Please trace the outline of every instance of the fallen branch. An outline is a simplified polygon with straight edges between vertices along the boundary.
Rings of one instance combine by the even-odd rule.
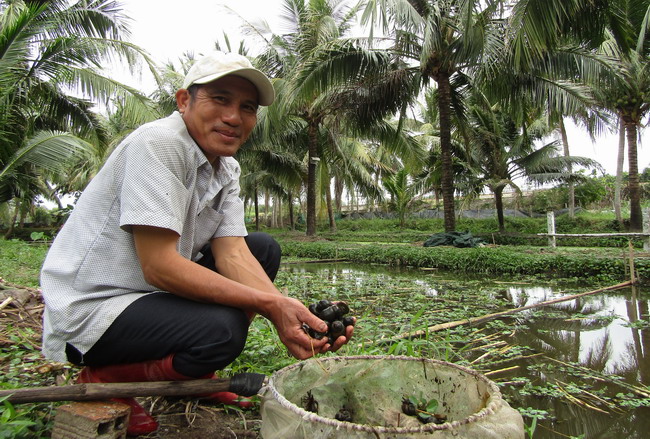
[[[571,300],[590,295],[619,289],[630,286],[634,283],[631,280],[611,286],[591,291],[562,297],[538,303],[478,317],[466,319],[434,325],[427,328],[427,329],[404,333],[398,335],[394,337],[386,338],[382,338],[376,341],[376,343],[383,343],[408,338],[415,338],[424,336],[429,333],[452,328],[463,325],[476,325],[508,315],[535,308],[546,306]]]

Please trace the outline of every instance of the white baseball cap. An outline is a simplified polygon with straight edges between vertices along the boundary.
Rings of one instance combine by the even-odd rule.
[[[259,104],[263,106],[267,106],[272,104],[275,98],[275,94],[273,86],[269,78],[259,70],[255,69],[246,57],[233,53],[228,53],[217,51],[200,58],[191,66],[183,82],[182,88],[186,89],[195,84],[205,84],[213,81],[228,75],[235,75],[249,80],[258,90]]]

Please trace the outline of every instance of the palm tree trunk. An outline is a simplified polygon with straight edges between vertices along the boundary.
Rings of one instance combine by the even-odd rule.
[[[270,201],[270,196],[268,190],[264,192],[264,198],[265,218],[265,223],[266,227],[270,227],[271,223],[270,206],[269,199]]]
[[[623,177],[623,171],[625,148],[625,142],[626,138],[625,133],[625,125],[623,119],[619,117],[619,140],[617,162],[617,168],[614,189],[614,207],[616,219],[622,230],[623,226],[623,221],[621,209],[621,193]]]
[[[569,217],[574,219],[575,215],[575,184],[571,179],[568,184],[568,201]],[[568,138],[565,125],[562,117],[560,117],[559,122],[559,126],[564,152],[565,157],[570,157]],[[569,164],[567,169],[571,177],[572,171],[572,165]]]
[[[272,197],[274,198],[271,198],[272,205],[271,226],[273,228],[277,228],[278,224],[278,208],[277,201],[278,203],[277,197]]]
[[[308,132],[308,170],[307,193],[307,225],[306,236],[314,236],[316,233],[316,175],[318,158],[317,155],[317,131],[318,125],[313,121],[309,121]]]
[[[326,197],[327,209],[329,221],[329,226],[330,232],[336,232],[336,225],[334,215],[332,199],[330,186],[328,184],[325,189],[326,193]]]
[[[335,199],[335,207],[337,212],[342,212],[342,196],[344,188],[344,186],[343,182],[339,177],[335,177],[334,181]]]
[[[648,354],[650,347],[650,337],[647,336],[648,331],[637,329],[641,337],[641,349],[637,352],[638,364],[642,382],[647,383],[649,378],[648,367],[650,361],[650,356]],[[638,300],[639,311],[640,317],[647,321],[649,314],[648,303],[644,300]]]
[[[632,120],[625,120],[628,149],[628,171],[629,179],[628,186],[630,201],[630,231],[634,232],[642,230],[642,213],[640,201],[640,188],[638,170],[637,143],[637,124]]]
[[[379,212],[380,210],[381,199],[378,197],[374,199],[374,210],[375,212]],[[377,171],[375,174],[375,186],[378,187],[379,187],[380,175],[379,171],[378,173]]]
[[[451,232],[455,231],[454,185],[453,178],[451,144],[451,119],[450,115],[451,109],[451,88],[448,74],[443,72],[438,74],[434,77],[438,85],[438,99],[440,126],[440,139],[442,172],[441,181],[442,190],[445,232]]]
[[[56,187],[52,184],[47,181],[45,181],[45,183],[47,187],[50,191],[50,197],[54,200],[57,205],[58,209],[60,210],[64,209],[64,207],[60,198],[57,194]]]
[[[25,203],[22,203],[23,207],[20,212],[19,227],[20,229],[24,228],[28,212],[28,208],[25,208]]]
[[[294,211],[294,209],[292,191],[288,191],[288,204],[289,214],[290,230],[295,230]]]
[[[258,194],[257,187],[255,187],[254,194],[254,198],[255,218],[255,225],[256,231],[260,231],[259,215],[259,211]]]
[[[504,187],[499,187],[494,189],[495,207],[497,212],[498,224],[500,232],[505,232],[505,226],[503,206],[503,193]]]
[[[14,213],[11,219],[10,219],[7,231],[4,237],[5,239],[9,239],[11,236],[13,232],[16,221],[21,207],[20,200],[17,198],[15,198],[15,208]]]

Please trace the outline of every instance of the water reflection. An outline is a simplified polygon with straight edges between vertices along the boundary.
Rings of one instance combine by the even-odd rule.
[[[552,307],[554,313],[534,316],[534,311],[525,311],[519,318],[527,321],[530,331],[522,335],[530,345],[536,345],[541,349],[557,355],[557,358],[578,362],[585,366],[602,372],[621,375],[649,385],[650,364],[647,362],[650,332],[645,325],[639,323],[648,322],[648,300],[639,298],[638,288],[629,288],[621,291],[605,293],[581,298],[557,304]],[[509,287],[507,293],[514,306],[521,307],[553,299],[559,296],[551,287]]]
[[[527,394],[518,386],[505,386],[501,389],[515,407],[543,410],[551,414],[550,418],[540,423],[534,435],[536,439],[567,437],[594,438],[650,438],[650,409],[644,407],[634,408],[632,396],[639,399],[650,392],[644,385],[650,385],[650,289],[627,288],[613,292],[601,293],[519,313],[513,315],[520,327],[506,340],[509,344],[528,347],[546,357],[513,361],[519,368],[510,374],[494,377],[495,381],[509,381],[519,377],[526,377],[532,385],[543,389],[548,382],[566,390],[573,382],[585,391],[581,402],[571,401],[571,394]],[[382,266],[343,264],[304,264],[284,266],[282,269],[303,277],[314,276],[326,280],[334,298],[342,293],[366,297],[385,292],[388,284],[394,300],[409,300],[409,294],[417,292],[436,300],[442,299],[451,284],[461,289],[468,280],[437,272],[433,273],[404,268],[390,268]],[[482,288],[493,286],[494,303],[507,303],[512,308],[530,305],[585,290],[585,288],[567,285],[565,290],[542,284],[509,284],[508,280],[482,279]],[[628,394],[629,408],[621,407],[618,394]],[[611,375],[623,377],[619,383]],[[577,369],[569,364],[579,364]],[[597,399],[607,399],[606,404]]]

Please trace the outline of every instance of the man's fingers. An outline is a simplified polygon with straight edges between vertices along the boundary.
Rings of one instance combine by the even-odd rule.
[[[326,323],[321,319],[317,317],[309,312],[307,312],[303,317],[304,321],[303,323],[307,324],[309,327],[318,332],[327,332],[328,328]]]

